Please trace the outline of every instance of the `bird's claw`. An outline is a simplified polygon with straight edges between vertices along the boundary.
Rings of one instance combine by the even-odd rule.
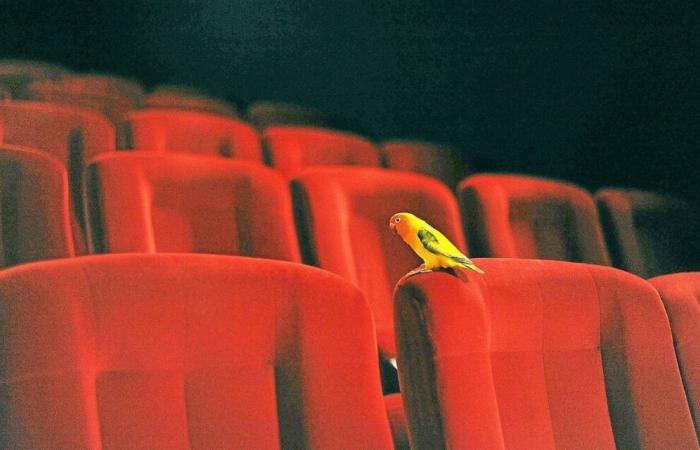
[[[426,269],[424,264],[421,264],[420,266],[415,269],[412,270],[405,275],[406,278],[417,274],[424,273],[428,273],[434,271],[431,269]]]

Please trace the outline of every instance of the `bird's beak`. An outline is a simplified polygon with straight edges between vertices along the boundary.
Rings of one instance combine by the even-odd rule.
[[[391,230],[394,234],[397,234],[396,226],[395,223],[391,222],[389,225]]]

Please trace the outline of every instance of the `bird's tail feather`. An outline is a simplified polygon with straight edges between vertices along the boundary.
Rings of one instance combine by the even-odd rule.
[[[482,270],[474,264],[470,262],[469,263],[465,263],[460,267],[471,270],[480,274],[484,274],[484,271]]]

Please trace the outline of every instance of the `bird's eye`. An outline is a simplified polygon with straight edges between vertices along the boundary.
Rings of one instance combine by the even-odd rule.
[[[396,223],[400,223],[401,219],[398,217],[394,219],[395,224]]]

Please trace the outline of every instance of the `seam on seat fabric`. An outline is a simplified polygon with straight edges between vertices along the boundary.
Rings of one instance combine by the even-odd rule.
[[[624,342],[619,344],[609,345],[603,346],[603,315],[602,298],[600,293],[601,287],[590,266],[585,265],[585,272],[594,284],[599,313],[599,340],[600,352],[601,370],[603,374],[603,379],[605,395],[605,402],[608,414],[608,419],[613,436],[613,440],[616,446],[620,448],[619,436],[616,432],[615,426],[611,412],[611,407],[608,395],[608,385],[605,368],[605,356],[606,350],[623,350],[626,355],[627,347]],[[627,392],[626,394],[631,401],[632,395],[630,391],[630,386],[629,379],[623,379],[623,387]],[[631,434],[639,441],[639,431],[635,417],[633,425],[634,429]],[[616,309],[619,309],[619,305],[616,305]],[[634,416],[634,410],[630,413]],[[626,367],[625,372],[629,371]]]
[[[544,290],[539,277],[536,281],[537,289],[537,296],[539,300],[540,308],[540,348],[542,376],[544,385],[544,390],[546,397],[547,412],[549,420],[550,430],[552,442],[556,445],[556,435],[554,431],[554,423],[551,411],[551,404],[549,388],[549,384],[547,378],[547,373],[545,363],[545,352],[544,348],[545,334],[545,305]]]

